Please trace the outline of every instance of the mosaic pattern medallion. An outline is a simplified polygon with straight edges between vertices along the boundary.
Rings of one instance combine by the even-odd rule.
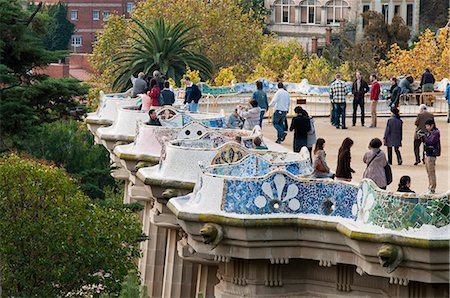
[[[272,213],[313,214],[333,216],[355,219],[358,212],[358,207],[356,199],[358,188],[350,184],[327,182],[328,181],[295,179],[294,177],[283,172],[275,171],[268,178],[262,179],[225,179],[226,187],[222,202],[222,209],[227,212],[233,212],[243,214],[268,214]]]

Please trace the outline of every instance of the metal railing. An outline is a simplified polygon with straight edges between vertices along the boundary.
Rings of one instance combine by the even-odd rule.
[[[430,112],[437,114],[446,114],[448,107],[447,102],[443,97],[443,92],[429,92],[427,93],[422,93],[402,94],[400,97],[399,109],[403,115],[414,115],[418,113],[418,104],[426,103]],[[214,96],[210,94],[204,94],[199,103],[199,110],[203,112],[214,113],[218,113],[222,110],[227,114],[231,113],[238,105],[248,105],[252,95],[235,93],[236,94],[225,94]],[[290,117],[295,116],[294,109],[297,105],[301,105],[312,116],[322,116],[329,117],[331,113],[331,106],[328,94],[320,95],[310,95],[298,94],[291,94],[291,104],[287,116]],[[381,115],[388,115],[390,112],[389,102],[385,100],[380,100],[377,107],[377,113]],[[349,94],[346,100],[347,105],[346,110],[346,114],[351,116],[353,111],[353,95]],[[365,114],[370,116],[370,102],[369,95],[365,96]],[[268,93],[268,102],[272,100],[274,93]],[[270,119],[273,112],[271,108],[266,115]]]

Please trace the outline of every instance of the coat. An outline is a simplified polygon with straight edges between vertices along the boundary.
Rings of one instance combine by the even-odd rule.
[[[321,175],[330,173],[330,169],[327,164],[326,159],[326,154],[324,150],[319,150],[315,153],[313,165],[314,171],[315,176],[321,176]],[[320,159],[320,162],[321,160],[323,167],[324,165],[325,172],[319,172],[316,168],[316,166]]]
[[[388,119],[384,134],[384,138],[385,146],[390,147],[401,147],[402,145],[402,129],[403,121],[395,116]]]
[[[355,171],[350,167],[351,157],[350,150],[340,150],[339,154],[338,155],[338,159],[336,171],[336,177],[339,178],[351,179],[352,177],[352,173]]]
[[[360,85],[360,89],[358,91],[357,86],[357,80],[354,81],[352,85],[352,94],[354,95],[354,99],[364,99],[365,93],[366,93],[370,90],[368,85],[367,82],[361,79]]]
[[[259,124],[261,113],[261,108],[259,107],[254,107],[245,112],[245,111],[240,112],[240,116],[245,120],[244,124],[243,129],[250,130],[252,130],[255,126],[259,126]]]
[[[434,119],[434,115],[428,112],[429,111],[425,111],[423,112],[418,114],[418,115],[415,121],[416,128],[415,132],[414,139],[418,140],[422,138],[418,135],[418,132],[425,134],[426,132],[425,123],[429,118]]]
[[[386,188],[387,184],[386,176],[384,167],[388,164],[385,153],[379,149],[373,149],[367,152],[366,152],[363,158],[364,163],[369,164],[364,172],[363,177],[364,178],[372,179],[379,188]],[[372,160],[372,159],[376,154],[377,156]]]
[[[160,88],[156,85],[152,87],[152,88],[148,93],[148,95],[151,99],[151,105],[154,106],[160,106],[159,100],[160,94]]]
[[[424,139],[424,143],[426,147],[425,149],[426,155],[431,157],[434,156],[440,156],[441,152],[440,133],[440,132],[436,127],[429,132],[425,135]]]
[[[312,147],[316,142],[317,139],[316,134],[314,122],[314,120],[311,116],[310,118],[310,125],[311,129],[308,131],[307,136],[307,145],[308,147]]]

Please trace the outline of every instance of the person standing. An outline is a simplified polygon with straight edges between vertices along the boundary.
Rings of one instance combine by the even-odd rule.
[[[315,145],[314,152],[314,160],[313,164],[314,172],[314,177],[317,178],[334,178],[334,174],[332,173],[331,172],[329,166],[327,165],[326,158],[326,154],[324,150],[325,144],[325,140],[322,138],[318,138]]]
[[[436,189],[436,173],[435,169],[436,163],[436,159],[441,153],[440,133],[439,129],[436,127],[434,119],[429,118],[425,123],[425,127],[427,132],[424,137],[425,152],[426,154],[425,162],[429,183],[428,191],[430,194],[434,194]]]
[[[402,165],[402,159],[401,154],[399,149],[402,145],[402,128],[403,122],[400,118],[399,110],[395,107],[391,109],[391,117],[392,118],[388,119],[384,134],[384,143],[387,147],[388,159],[389,164],[392,165],[392,148],[394,147],[395,152],[397,157],[398,165]]]
[[[338,153],[338,158],[336,172],[335,176],[337,181],[338,180],[350,182],[352,179],[352,173],[356,172],[351,168],[350,163],[351,165],[351,154],[350,150],[354,143],[353,140],[347,137],[343,141]]]
[[[357,114],[357,110],[358,106],[360,107],[361,115],[361,125],[364,126],[365,113],[364,106],[365,102],[364,98],[366,93],[369,91],[369,87],[366,81],[363,80],[361,74],[358,70],[356,73],[356,80],[353,82],[352,87],[352,93],[354,97],[353,102],[353,110],[352,125],[355,126],[356,124]]]
[[[433,92],[434,90],[435,79],[433,75],[430,70],[431,69],[426,68],[424,73],[422,75],[420,84],[422,92]]]
[[[141,71],[136,79],[134,76],[131,76],[132,86],[133,84],[132,93],[132,97],[136,97],[139,94],[144,94],[147,88],[147,84],[145,80],[144,81],[145,74],[142,72]]]
[[[392,85],[390,89],[390,97],[389,95],[390,102],[389,104],[391,108],[398,108],[399,106],[399,101],[401,92],[401,88],[398,86],[397,79],[394,77],[392,77],[391,80]]]
[[[189,77],[185,77],[184,81],[186,86],[185,93],[185,98],[184,103],[189,105],[188,106],[188,110],[191,112],[197,112],[198,110],[198,103],[202,96],[202,94],[198,86],[191,81]]]
[[[298,153],[303,146],[307,146],[307,135],[311,128],[310,121],[309,117],[305,114],[303,109],[299,105],[293,110],[297,115],[292,120],[291,125],[289,130],[294,132],[293,151]]]
[[[169,105],[171,106],[175,101],[175,96],[174,92],[170,89],[170,85],[169,81],[165,81],[164,84],[164,88],[161,92],[161,94],[163,101],[162,105]]]
[[[415,161],[414,165],[418,165],[419,164],[421,160],[419,150],[420,152],[420,145],[422,144],[423,136],[424,136],[426,132],[425,123],[428,119],[433,119],[434,121],[434,115],[428,112],[427,110],[427,106],[424,104],[422,104],[419,109],[419,113],[415,121],[415,125],[416,127],[414,137],[414,147]],[[424,153],[422,153],[422,160],[425,164]],[[423,152],[426,150],[424,148]]]
[[[375,128],[377,125],[377,106],[381,91],[380,86],[377,80],[377,76],[373,73],[370,77],[371,83],[370,93],[371,111],[371,124],[368,128]]]
[[[446,87],[445,94],[444,93],[444,98],[447,100],[448,104],[448,110],[447,123],[450,123],[450,83],[448,83]]]
[[[363,178],[367,178],[373,180],[378,187],[382,189],[386,189],[387,185],[387,180],[386,176],[385,167],[388,162],[384,153],[380,148],[382,145],[381,139],[375,138],[370,141],[369,146],[370,151],[366,152],[363,158],[363,162],[367,164],[366,170],[364,171]]]
[[[280,144],[284,141],[287,134],[284,129],[284,123],[286,120],[286,115],[289,109],[290,103],[290,97],[289,93],[285,90],[282,82],[278,82],[278,89],[268,107],[274,106],[274,110],[272,122],[274,127],[277,131],[277,138],[276,143]]]
[[[160,101],[160,89],[156,81],[157,80],[152,79],[150,82],[150,90],[147,95],[151,98],[151,105],[155,107],[157,106],[161,106]]]
[[[254,92],[252,96],[252,100],[254,100],[258,103],[258,107],[261,107],[260,120],[259,124],[262,129],[262,122],[264,118],[265,113],[268,109],[269,106],[268,103],[267,95],[265,91],[263,91],[263,84],[260,80],[256,82],[257,91]]]
[[[258,103],[254,100],[250,101],[251,108],[246,111],[241,108],[241,106],[238,110],[239,114],[239,116],[245,120],[244,122],[243,129],[249,130],[253,130],[254,127],[259,125],[260,121],[261,109],[262,108],[258,107]]]
[[[337,129],[341,128],[346,130],[347,128],[345,124],[346,105],[347,85],[342,80],[342,75],[339,71],[335,76],[335,80],[332,84],[330,90],[330,94],[332,97],[332,101],[336,106],[336,125],[335,125]]]

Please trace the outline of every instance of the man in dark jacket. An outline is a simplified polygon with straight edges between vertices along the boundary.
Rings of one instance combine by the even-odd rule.
[[[431,69],[426,68],[421,78],[420,87],[421,85],[422,92],[432,92],[434,91],[434,87],[435,79],[433,75],[430,70]]]
[[[150,119],[149,120],[146,124],[148,125],[157,126],[162,126],[162,125],[159,120],[156,113],[155,109],[150,109],[149,111],[149,115]]]
[[[369,87],[366,81],[363,80],[361,74],[358,70],[356,73],[356,80],[353,82],[352,87],[352,94],[354,95],[353,106],[353,126],[356,126],[357,109],[359,105],[361,112],[361,125],[364,126],[365,113],[364,106],[364,98],[365,94],[369,91]]]
[[[185,99],[184,103],[187,104],[190,112],[197,112],[198,110],[198,103],[200,99],[202,96],[202,94],[198,86],[192,82],[191,81],[189,77],[185,77],[184,81],[186,85],[185,94]]]
[[[175,101],[175,96],[174,92],[169,89],[170,85],[169,81],[165,81],[164,84],[164,88],[161,92],[161,95],[163,99],[163,101],[162,105],[172,105]]]
[[[310,119],[306,115],[301,107],[297,106],[293,111],[298,115],[293,118],[290,127],[290,131],[294,130],[294,134],[293,151],[295,152],[299,152],[303,146],[307,146],[307,135],[311,128]]]

